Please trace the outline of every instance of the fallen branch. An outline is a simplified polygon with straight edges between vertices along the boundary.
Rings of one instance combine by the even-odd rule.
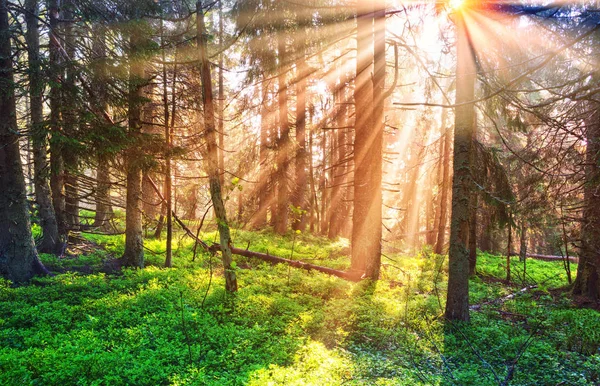
[[[500,303],[501,304],[507,301],[512,299],[518,295],[523,293],[531,289],[534,289],[538,287],[538,285],[531,285],[526,287],[525,287],[518,291],[501,298],[499,298],[486,302],[470,306],[470,310],[477,311],[481,309],[481,307],[485,305],[496,304]]]
[[[526,257],[544,261],[564,261],[566,258],[562,256],[553,255],[531,254],[527,253]],[[572,256],[569,256],[569,261],[574,263],[578,263],[580,258]],[[515,252],[511,252],[511,256],[520,256],[520,254]]]
[[[348,272],[312,264],[301,261],[284,258],[263,253],[255,252],[235,247],[231,247],[232,253],[237,255],[255,258],[275,264],[287,264],[290,266],[307,270],[313,270],[317,271],[338,277],[351,281],[356,282],[360,281],[362,278],[362,274],[357,272],[348,271]],[[213,244],[210,248],[210,252],[215,252],[220,250],[220,244]]]

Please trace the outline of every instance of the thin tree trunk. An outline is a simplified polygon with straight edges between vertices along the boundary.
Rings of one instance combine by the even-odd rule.
[[[225,177],[225,161],[224,154],[225,156],[224,129],[224,83],[223,68],[224,68],[223,53],[224,30],[223,23],[223,0],[219,0],[218,6],[219,30],[219,57],[218,80],[218,127],[219,149],[219,161],[220,183],[222,188],[225,183],[224,177]]]
[[[474,97],[476,74],[474,54],[468,38],[463,14],[464,10],[458,10],[454,13],[457,32],[457,51],[456,98],[455,102],[458,106],[455,110],[454,154],[452,196],[452,206],[449,257],[449,272],[447,298],[445,316],[449,320],[469,321],[469,252],[468,247],[470,210],[471,173],[470,169],[473,133],[474,129],[474,104],[469,102],[473,101]]]
[[[0,205],[0,272],[5,272],[8,278],[14,282],[19,283],[27,281],[36,274],[42,274],[47,272],[38,257],[31,231],[28,206],[26,198],[26,187],[20,155],[15,96],[15,85],[13,77],[12,58],[7,0],[0,0],[0,83],[2,90],[0,94],[0,141]]]
[[[511,280],[511,268],[510,261],[512,245],[512,215],[509,215],[508,232],[507,250],[506,267],[506,279],[509,284]]]
[[[295,158],[295,175],[293,200],[292,203],[297,210],[295,213],[295,217],[292,227],[295,230],[305,231],[306,223],[306,216],[304,211],[306,210],[306,184],[307,180],[306,169],[306,91],[306,78],[308,74],[305,57],[305,52],[306,39],[304,27],[302,25],[300,28],[297,47],[300,51],[296,65],[297,69],[297,74],[296,87],[297,91],[296,104],[296,142],[297,146]]]
[[[163,106],[164,132],[166,152],[165,159],[165,187],[166,217],[167,233],[165,257],[165,267],[172,267],[172,232],[173,228],[172,219],[172,185],[171,176],[172,172],[171,167],[172,135],[172,128],[171,119],[175,118],[170,116],[170,109],[168,95],[168,74],[166,64],[165,44],[163,40],[162,59],[164,64],[162,68],[163,86]],[[175,106],[176,66],[173,71],[173,83],[172,87],[173,99],[173,110]],[[164,41],[164,30],[163,23],[161,20],[161,37]]]
[[[49,126],[51,135],[50,144],[50,183],[53,207],[55,213],[60,241],[64,248],[67,236],[67,222],[65,213],[64,172],[64,168],[62,142],[61,95],[60,86],[63,76],[61,68],[59,34],[59,11],[58,0],[49,0],[48,6],[49,26],[49,70],[50,80],[49,103],[50,107]]]
[[[113,214],[110,195],[110,186],[111,188],[109,155],[98,145],[96,176],[96,194],[95,198],[96,202],[94,226],[106,231],[109,229],[109,221]],[[98,103],[102,112],[108,110],[108,101],[107,88],[105,83],[107,76],[105,44],[105,33],[102,26],[96,26],[93,30],[94,34],[93,47],[92,47],[94,63],[92,69],[93,76],[92,81]],[[105,128],[105,121],[98,124],[98,129]]]
[[[231,241],[230,231],[228,223],[220,185],[216,135],[212,87],[212,83],[210,67],[207,55],[207,43],[205,26],[201,0],[197,1],[197,41],[200,57],[200,66],[202,89],[202,99],[204,111],[204,123],[205,127],[204,131],[207,145],[206,157],[207,163],[207,171],[209,178],[210,191],[220,236],[220,247],[223,262],[226,290],[230,292],[237,292],[237,281],[235,272],[231,266],[232,262]]]
[[[32,134],[35,196],[42,230],[42,236],[38,248],[39,252],[59,254],[62,246],[58,231],[58,226],[50,192],[48,156],[47,150],[48,142],[48,133],[44,127],[43,104],[43,93],[45,85],[42,77],[39,38],[38,20],[39,14],[39,5],[37,0],[27,0],[25,4],[26,11],[25,15],[27,26],[26,38],[28,51],[30,90],[30,103]]]
[[[77,96],[77,89],[75,84],[76,74],[76,70],[73,63],[75,55],[75,37],[73,27],[73,11],[74,5],[73,0],[65,0],[61,7],[64,12],[64,19],[66,19],[64,30],[65,49],[68,59],[65,76],[62,86],[63,128],[65,136],[71,139],[77,139],[77,108],[76,104]],[[65,208],[67,224],[70,229],[78,229],[80,225],[79,216],[79,205],[78,178],[77,180],[79,158],[76,149],[72,148],[67,148],[62,154],[64,162],[64,169],[65,175],[64,179],[65,189]]]
[[[477,255],[477,220],[478,200],[478,196],[477,192],[472,192],[471,197],[471,203],[469,225],[469,275],[473,277],[476,273]]]
[[[278,71],[278,101],[280,134],[277,149],[277,212],[275,216],[274,223],[275,232],[279,234],[284,234],[287,232],[288,222],[289,189],[288,188],[287,174],[289,163],[288,153],[290,149],[289,142],[289,132],[290,130],[288,116],[288,102],[286,78],[287,67],[285,61],[287,57],[286,40],[286,36],[282,33],[277,33],[278,57],[279,62]]]
[[[268,83],[264,80],[261,87],[262,94],[261,103],[261,119],[260,134],[259,157],[259,172],[258,185],[256,189],[256,193],[258,197],[258,207],[257,212],[253,214],[251,221],[251,227],[255,229],[261,229],[267,224],[267,213],[271,197],[269,189],[269,178],[270,166],[268,163],[268,158],[269,118],[269,112],[267,100],[268,98]]]

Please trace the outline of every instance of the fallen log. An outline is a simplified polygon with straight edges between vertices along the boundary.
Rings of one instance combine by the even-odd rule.
[[[293,260],[263,253],[255,252],[244,249],[233,247],[231,247],[232,253],[237,255],[254,258],[275,264],[286,264],[296,268],[299,268],[307,270],[314,270],[334,276],[342,278],[349,281],[357,282],[362,280],[362,274],[358,272],[347,271],[343,271],[321,266],[316,265],[297,260]],[[211,252],[215,252],[220,250],[220,244],[213,244],[210,248]]]
[[[342,278],[349,281],[357,282],[362,279],[362,273],[349,271],[348,272],[320,266],[296,260],[292,260],[280,257],[238,248],[231,246],[232,253],[237,255],[256,258],[265,261],[276,264],[287,264],[293,267],[309,270],[314,270],[334,276]],[[210,247],[202,240],[197,237],[178,217],[173,209],[172,215],[175,220],[186,233],[190,237],[199,244],[207,251],[213,253],[220,250],[220,244],[214,244]],[[145,176],[163,203],[166,200],[153,180],[149,176]]]
[[[525,255],[529,258],[531,258],[544,261],[564,261],[566,257],[554,255],[550,255],[534,254],[528,253]],[[578,263],[580,258],[572,256],[569,256],[569,261],[574,263]],[[511,256],[520,256],[520,254],[512,251]]]
[[[525,287],[516,292],[500,298],[495,299],[485,302],[479,304],[471,305],[468,309],[475,311],[479,311],[483,305],[489,305],[502,304],[505,302],[514,298],[518,295],[522,294],[530,290],[538,287],[538,285],[531,285],[526,287]]]

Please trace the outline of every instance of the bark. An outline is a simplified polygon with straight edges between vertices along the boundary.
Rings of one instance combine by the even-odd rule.
[[[346,139],[346,124],[347,106],[343,97],[345,88],[345,80],[342,79],[334,94],[335,101],[338,106],[335,115],[335,130],[333,137],[335,140],[335,145],[332,149],[332,153],[336,154],[331,167],[332,181],[329,228],[328,233],[328,239],[334,239],[339,236],[343,226],[343,220],[345,213],[347,213],[345,192],[346,194],[346,149],[345,145]]]
[[[474,129],[474,104],[468,102],[473,101],[476,76],[474,53],[469,41],[462,11],[455,12],[455,19],[457,31],[457,51],[456,98],[455,102],[458,106],[455,112],[454,155],[452,193],[452,207],[450,237],[448,286],[445,316],[448,320],[469,321],[469,252],[468,247],[469,229],[471,181],[471,171],[470,167],[473,135]]]
[[[0,0],[0,87],[1,91],[0,96],[0,140],[0,175],[0,272],[4,272],[9,279],[16,283],[25,282],[35,275],[47,272],[39,260],[31,231],[28,206],[26,198],[26,189],[19,148],[19,141],[15,100],[15,86],[13,77],[12,58],[7,0]]]
[[[51,196],[49,183],[48,144],[48,133],[45,128],[43,112],[43,92],[45,86],[41,69],[41,63],[38,21],[39,13],[39,5],[37,0],[27,0],[25,4],[25,15],[27,27],[26,39],[28,52],[29,72],[29,95],[31,118],[31,135],[33,147],[34,179],[34,187],[42,234],[38,247],[38,252],[60,254],[62,246],[58,231],[58,226]]]
[[[144,64],[140,59],[142,55],[141,48],[143,41],[140,30],[134,30],[130,32],[129,47],[129,64],[130,68],[128,98],[128,123],[129,129],[128,134],[132,141],[132,145],[126,150],[126,176],[127,180],[126,207],[125,249],[122,259],[123,265],[132,267],[143,268],[144,264],[143,232],[142,225],[142,153],[138,146],[142,128],[142,122],[141,118],[144,99],[144,88],[146,84]]]
[[[165,159],[165,178],[166,216],[167,234],[165,256],[165,267],[172,267],[172,234],[173,230],[172,217],[172,176],[171,163],[172,141],[174,125],[176,100],[175,98],[176,90],[177,66],[174,64],[172,91],[172,115],[170,110],[168,88],[168,74],[166,64],[163,64],[162,70],[163,82],[163,96],[164,133],[166,150]],[[163,63],[166,63],[166,55],[164,42],[163,41],[162,57]],[[161,40],[164,40],[163,22],[161,20]],[[221,72],[220,74],[219,85],[221,94],[222,85]],[[221,34],[222,32],[222,16],[220,12],[220,16]],[[220,118],[222,123],[222,113]],[[221,1],[218,6],[221,7]]]
[[[237,281],[235,272],[231,266],[232,262],[231,241],[230,231],[228,223],[220,185],[216,132],[214,117],[215,110],[213,98],[211,72],[207,52],[207,39],[201,0],[197,1],[197,41],[200,57],[200,68],[202,88],[202,99],[204,115],[204,132],[206,140],[206,161],[207,173],[209,178],[210,192],[220,237],[220,248],[222,255],[222,260],[224,269],[225,285],[228,292],[237,292]]]
[[[61,98],[60,85],[63,79],[61,67],[61,59],[59,39],[59,11],[58,0],[49,0],[48,5],[49,27],[49,76],[50,80],[49,103],[50,107],[49,128],[51,134],[50,145],[50,183],[53,206],[55,213],[59,235],[62,244],[66,243],[67,233],[67,223],[65,210],[64,175],[64,168],[62,139]]]
[[[448,213],[448,194],[450,190],[450,150],[451,146],[450,139],[450,130],[446,129],[443,140],[444,146],[442,161],[443,172],[440,190],[441,190],[439,201],[439,207],[440,207],[436,242],[434,250],[435,254],[441,254],[445,244],[446,228]]]
[[[378,122],[380,109],[379,104],[383,104],[382,95],[383,78],[385,74],[385,60],[381,47],[385,32],[381,27],[385,22],[385,14],[381,15],[381,9],[377,9],[377,18],[373,14],[373,4],[366,3],[358,6],[357,29],[357,51],[355,87],[354,187],[354,211],[353,216],[351,270],[359,272],[372,279],[378,279],[381,260],[382,212],[381,178],[382,174],[382,141],[383,129],[382,122]],[[371,84],[372,62],[375,62],[374,69],[373,84]],[[376,27],[376,37],[373,36],[373,24],[375,20]],[[374,46],[378,47],[374,54]]]
[[[508,228],[507,247],[506,268],[506,279],[509,284],[511,280],[511,270],[510,259],[512,247],[512,216],[510,216],[509,219]]]
[[[595,110],[591,118],[586,124],[586,138],[587,142],[586,155],[586,183],[584,187],[584,204],[581,234],[581,240],[582,244],[579,256],[579,263],[572,293],[579,296],[595,304],[600,298],[600,196],[597,191],[600,183],[600,104],[594,103],[591,107]]]
[[[75,82],[76,76],[76,71],[73,61],[75,57],[75,41],[72,21],[74,16],[73,11],[74,4],[72,0],[65,0],[61,8],[64,12],[64,19],[66,19],[64,30],[64,35],[65,49],[68,59],[64,81],[62,85],[63,128],[65,136],[74,140],[77,136],[77,109],[76,105],[77,95],[77,90]],[[78,229],[80,224],[79,215],[78,181],[77,179],[79,158],[76,149],[72,148],[66,148],[62,153],[64,163],[65,205],[65,209],[67,225],[70,229]]]
[[[521,226],[520,246],[520,250],[519,254],[520,258],[521,261],[525,261],[525,260],[527,256],[527,227],[526,222],[522,219]]]
[[[113,214],[110,195],[110,189],[111,185],[110,176],[110,166],[109,159],[110,155],[102,151],[104,149],[98,149],[96,173],[96,193],[95,197],[96,203],[94,223],[94,227],[98,227],[102,230],[107,231],[110,227],[110,220]],[[105,33],[101,26],[94,29],[93,54],[94,64],[92,68],[93,77],[92,84],[99,108],[103,111],[108,111],[108,99],[106,83],[107,79],[107,72],[105,60],[106,55],[105,48]],[[98,129],[102,129],[106,123],[104,121],[99,124]]]
[[[476,273],[477,255],[477,220],[478,200],[478,196],[477,192],[472,192],[471,197],[471,202],[469,224],[469,275],[473,277]]]
[[[218,4],[219,20],[219,57],[218,80],[218,127],[219,149],[219,160],[220,183],[223,188],[225,182],[224,178],[225,176],[225,159],[224,127],[224,78],[223,71],[224,65],[223,56],[223,45],[224,37],[222,0],[219,0]]]
[[[286,37],[283,33],[277,33],[278,57],[279,62],[278,71],[278,93],[279,127],[280,133],[277,148],[277,169],[276,173],[277,185],[277,210],[274,221],[274,229],[277,234],[286,234],[288,225],[289,201],[289,193],[287,177],[289,162],[288,153],[290,149],[289,142],[289,132],[290,130],[288,116],[288,100],[286,78],[287,67],[284,62],[287,56]]]
[[[261,229],[267,224],[267,215],[269,204],[271,200],[271,196],[269,188],[269,177],[270,167],[268,161],[269,117],[269,112],[267,100],[268,98],[268,83],[263,80],[262,87],[262,96],[260,136],[259,155],[259,172],[258,185],[255,192],[258,196],[258,207],[257,212],[253,214],[251,221],[252,228],[257,229]]]
[[[297,43],[297,47],[300,51],[296,65],[297,69],[297,73],[296,88],[297,92],[296,103],[296,143],[297,147],[295,157],[295,168],[294,191],[292,199],[292,205],[301,211],[295,213],[294,220],[292,224],[292,229],[303,231],[306,227],[306,217],[305,212],[307,208],[306,199],[306,185],[307,181],[306,166],[307,162],[306,141],[306,80],[308,73],[305,56],[305,52],[306,41],[304,27],[300,27],[302,30],[298,32],[299,36]]]

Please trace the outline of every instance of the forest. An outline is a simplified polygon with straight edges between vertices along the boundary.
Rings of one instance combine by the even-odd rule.
[[[0,385],[600,385],[600,2],[589,0],[0,0]]]

